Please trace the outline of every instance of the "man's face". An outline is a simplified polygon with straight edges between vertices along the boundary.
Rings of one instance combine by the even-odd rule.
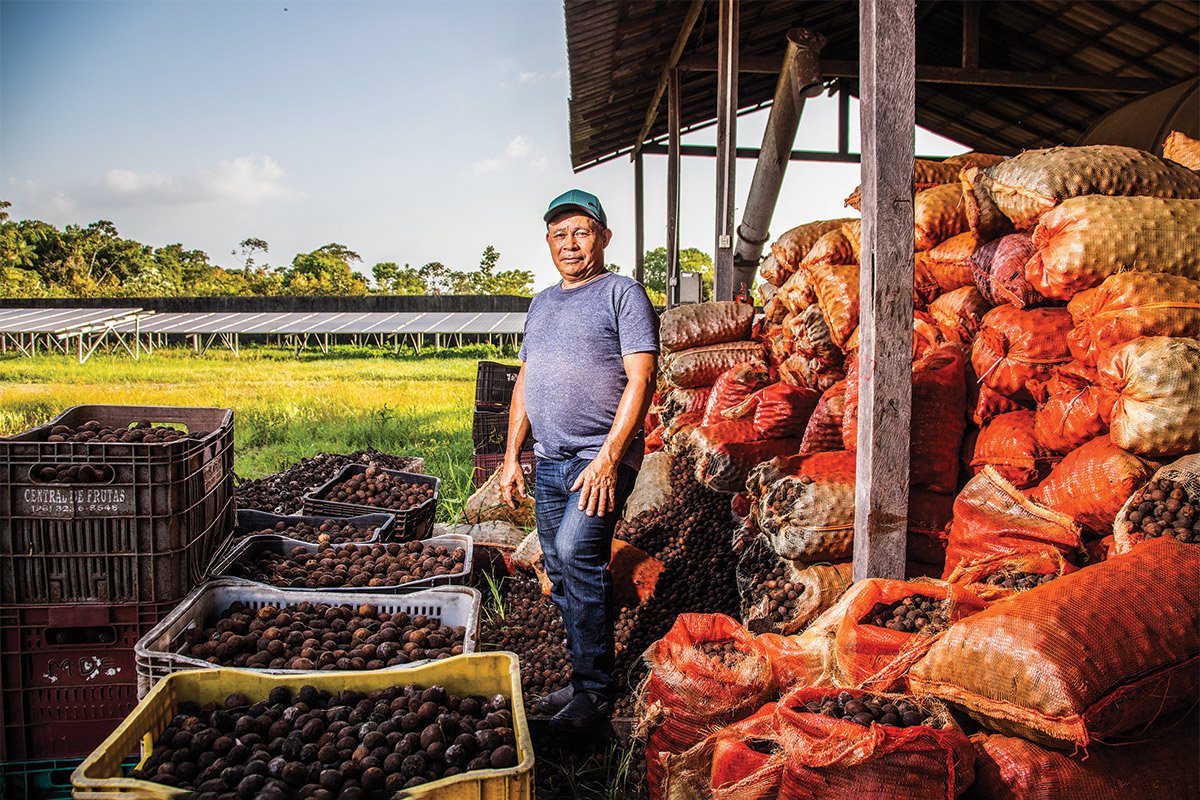
[[[587,277],[604,269],[604,250],[611,238],[611,230],[601,228],[596,220],[584,214],[576,212],[566,212],[551,220],[546,237],[555,266],[564,280],[575,280]]]

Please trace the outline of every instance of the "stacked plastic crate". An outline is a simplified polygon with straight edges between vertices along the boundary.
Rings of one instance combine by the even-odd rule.
[[[519,367],[481,360],[478,365],[475,408],[473,423],[474,463],[474,485],[480,487],[503,462],[508,430],[508,415]],[[533,444],[534,440],[531,435],[526,440],[520,453],[520,463],[531,470],[534,464]]]

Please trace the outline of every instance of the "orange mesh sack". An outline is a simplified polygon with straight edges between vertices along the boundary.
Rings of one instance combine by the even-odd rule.
[[[965,286],[974,286],[973,268],[974,262],[972,257],[980,242],[975,234],[968,231],[947,239],[928,251],[927,257],[930,269],[943,292],[949,292]]]
[[[816,294],[818,303],[827,323],[831,339],[839,348],[844,345],[858,324],[859,306],[859,266],[855,264],[820,264],[802,267],[808,274]]]
[[[1200,281],[1164,273],[1133,272],[1111,275],[1099,286],[1077,294],[1067,306],[1076,327],[1068,335],[1068,343],[1075,358],[1087,364],[1095,365],[1100,354],[1105,350],[1143,336],[1200,337]]]
[[[964,154],[948,157],[941,162],[944,166],[962,168],[970,166],[984,168],[993,166],[1005,160],[1006,156],[972,151]]]
[[[691,794],[692,798],[704,796],[714,800],[774,800],[778,797],[785,763],[775,721],[775,703],[768,703],[752,716],[718,731],[713,737],[711,768],[706,792]]]
[[[949,577],[960,564],[971,563],[988,556],[1027,553],[1058,552],[1068,559],[1076,555],[1081,547],[1081,530],[1071,517],[1040,505],[1027,497],[989,466],[984,466],[981,472],[969,481],[955,499],[953,519],[948,538],[944,576]]]
[[[1191,454],[1180,458],[1158,470],[1151,481],[1133,493],[1118,514],[1114,525],[1113,554],[1124,554],[1140,543],[1159,536],[1172,536],[1183,542],[1200,543],[1200,513],[1187,514],[1184,510],[1189,505],[1194,512],[1200,504],[1200,454]],[[1176,499],[1176,504],[1166,505],[1166,511],[1172,511],[1174,527],[1154,515],[1160,503],[1169,503]],[[1182,498],[1170,496],[1176,489],[1184,493]],[[1161,481],[1170,481],[1168,485],[1162,485]],[[1163,494],[1155,494],[1156,489]]]
[[[1169,729],[1156,728],[1151,737],[1109,746],[1097,745],[1090,747],[1085,757],[1047,749],[1023,739],[995,734],[980,733],[970,737],[977,753],[972,797],[976,800],[1129,800],[1133,798],[1170,798],[1174,800],[1200,800],[1200,772],[1195,767],[1196,754],[1200,749],[1200,730],[1192,723]]]
[[[842,225],[822,235],[800,262],[798,269],[826,264],[857,264],[854,245],[847,235]]]
[[[755,314],[753,305],[731,301],[717,301],[704,303],[681,305],[667,310],[662,316],[660,324],[660,338],[663,352],[668,353],[711,345],[749,340]]]
[[[811,358],[799,353],[795,353],[779,364],[778,369],[780,380],[794,386],[822,391],[844,379],[844,373],[840,366],[830,366],[815,358]]]
[[[1073,518],[1080,524],[1101,535],[1111,532],[1117,513],[1133,491],[1150,479],[1153,470],[1138,457],[1114,445],[1108,436],[1102,436],[1090,441],[1068,454],[1029,495],[1034,501]]]
[[[775,298],[792,314],[800,314],[811,305],[817,302],[815,292],[811,284],[809,277],[805,271],[798,269],[780,289]]]
[[[660,360],[661,377],[673,388],[695,388],[713,385],[723,372],[741,363],[748,363],[765,371],[768,367],[764,347],[759,342],[732,342],[688,349],[668,354]]]
[[[1108,431],[1107,420],[1116,396],[1114,392],[1097,384],[1098,378],[1096,370],[1077,361],[1073,361],[1054,369],[1050,378],[1042,388],[1041,402],[1036,413],[1034,433],[1039,443],[1050,452],[1066,454]]]
[[[798,353],[817,361],[821,372],[841,366],[844,360],[844,354],[834,342],[828,324],[818,303],[814,303],[796,316],[797,324],[802,334],[797,336],[795,346]]]
[[[771,246],[771,251],[775,258],[775,270],[769,272],[764,269],[763,276],[765,280],[777,286],[783,287],[796,271],[800,263],[816,243],[819,238],[830,231],[840,229],[843,223],[848,222],[852,218],[841,218],[807,223],[788,230]]]
[[[986,465],[990,465],[1001,475],[1016,487],[1022,489],[1032,487],[1045,477],[1060,458],[1039,443],[1035,434],[1036,412],[1023,410],[999,415],[988,422],[980,431],[970,465],[976,474]]]
[[[929,306],[929,311],[940,330],[947,340],[969,345],[974,339],[982,324],[982,320],[991,307],[975,286],[971,284],[948,292],[935,299]]]
[[[847,685],[884,690],[903,685],[908,670],[953,623],[981,611],[986,605],[981,599],[959,587],[939,581],[925,579],[911,582],[881,579],[867,579],[854,583],[854,594],[838,627],[834,645],[834,655],[839,678]],[[914,632],[882,626],[880,619],[890,625],[907,615],[907,620],[920,628]],[[902,604],[907,598],[932,604],[932,613]]]
[[[1195,601],[1200,587],[1200,549],[1163,538],[1152,541],[1121,556],[1056,579],[1004,601],[952,626],[909,673],[909,684],[916,694],[929,694],[961,707],[990,729],[1058,748],[1086,747],[1092,739],[1104,739],[1149,723],[1180,706],[1194,704],[1200,687],[1200,605]]]
[[[777,296],[773,296],[765,302],[764,309],[764,317],[767,322],[771,324],[779,324],[783,323],[788,313],[788,309],[782,303]]]
[[[969,230],[963,199],[962,187],[956,182],[937,186],[918,192],[913,200],[914,214],[914,248],[918,251],[931,251],[941,243],[959,234]]]
[[[953,183],[958,180],[960,170],[963,166],[963,162],[953,162],[949,160],[939,161],[918,158],[914,160],[914,179],[913,188],[914,194],[939,185]],[[845,200],[845,206],[860,210],[861,200],[861,185]]]
[[[767,488],[761,493],[756,519],[775,552],[783,559],[805,561],[844,561],[852,554],[855,493],[855,454],[847,451],[817,453],[766,463],[757,468],[751,481]]]
[[[1037,251],[1026,265],[1026,278],[1045,297],[1068,300],[1081,291],[1099,285],[1110,275],[1123,272],[1160,272],[1200,279],[1200,200],[1094,196],[1070,198],[1043,216],[1031,236]]]
[[[913,341],[912,360],[917,361],[929,354],[932,350],[948,341],[931,313],[917,309],[914,313],[913,326]],[[857,358],[857,354],[860,344],[859,334],[860,328],[856,327],[844,346],[845,354],[848,359]]]
[[[855,263],[861,263],[861,251],[862,221],[860,217],[859,219],[853,219],[843,224],[842,231],[845,236],[850,243],[854,258]]]
[[[988,385],[975,380],[969,375],[967,386],[967,401],[971,419],[976,426],[982,426],[989,420],[1001,414],[1029,408],[1032,404],[1028,402],[1023,403],[995,391]]]
[[[1200,141],[1194,139],[1179,131],[1172,131],[1165,139],[1163,145],[1163,152],[1164,158],[1174,161],[1194,171],[1200,170]]]
[[[756,391],[739,404],[722,412],[721,416],[727,419],[751,419],[757,439],[770,439],[799,438],[803,436],[809,419],[821,395],[816,389],[802,388],[783,382],[777,382]]]
[[[645,732],[647,775],[650,798],[662,797],[663,755],[682,753],[708,736],[712,730],[748,716],[768,700],[773,690],[772,673],[767,659],[755,644],[753,636],[734,620],[722,614],[681,614],[664,637],[650,646],[643,657],[651,669],[640,702],[639,730]]]
[[[1058,551],[1044,553],[988,556],[968,564],[961,564],[947,577],[947,582],[962,587],[984,600],[992,602],[1009,597],[1075,571],[1075,567],[1066,561]]]
[[[710,425],[724,420],[723,412],[739,404],[768,382],[768,373],[759,365],[747,363],[736,365],[722,373],[713,385],[712,390],[704,407],[703,425]]]
[[[1192,338],[1144,337],[1108,350],[1100,358],[1098,369],[1101,384],[1116,393],[1109,420],[1110,436],[1114,444],[1136,454],[1152,458],[1170,458],[1200,450],[1200,340]]]
[[[1147,152],[1128,147],[1108,145],[1077,146],[1027,151],[979,172],[975,179],[976,192],[965,193],[969,204],[991,203],[1019,230],[1032,230],[1041,216],[1069,198],[1085,195],[1134,196],[1169,198],[1200,198],[1200,176],[1179,164],[1161,159]],[[977,212],[988,216],[986,208]]]
[[[972,351],[972,362],[977,378],[1002,395],[1019,398],[1029,396],[1028,386],[1046,380],[1054,366],[1071,359],[1066,337],[1072,326],[1070,314],[1065,308],[1019,309],[1011,305],[1000,305],[988,312],[984,317]]]
[[[786,694],[775,707],[779,738],[784,749],[786,764],[778,797],[793,800],[953,800],[965,792],[974,779],[975,754],[970,743],[941,704],[897,695],[872,695],[860,690],[796,688]],[[868,725],[821,713],[822,703],[843,693],[860,702],[880,704],[903,702],[920,709],[921,723],[907,728],[876,723]]]
[[[844,379],[826,389],[808,421],[802,443],[801,454],[807,454],[839,450],[843,449],[842,426],[845,402],[845,385]]]
[[[943,292],[937,277],[929,263],[928,254],[924,252],[915,252],[914,257],[914,309],[919,310],[925,308]]]
[[[974,282],[986,300],[994,306],[1007,302],[1020,307],[1039,305],[1044,299],[1034,291],[1025,278],[1025,265],[1036,250],[1028,233],[1013,233],[979,245],[972,257]]]

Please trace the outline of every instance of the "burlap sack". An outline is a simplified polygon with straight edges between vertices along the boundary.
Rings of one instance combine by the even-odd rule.
[[[472,525],[489,521],[505,521],[521,527],[531,527],[535,524],[534,517],[534,471],[531,467],[523,465],[522,470],[525,480],[525,486],[528,496],[524,501],[517,497],[518,507],[514,510],[503,501],[500,490],[500,474],[503,468],[497,468],[484,484],[469,497],[463,508],[462,514],[465,521]]]
[[[731,301],[719,301],[684,305],[670,309],[663,314],[660,325],[660,339],[663,352],[668,353],[719,344],[743,341],[749,339],[755,314],[753,305]]]

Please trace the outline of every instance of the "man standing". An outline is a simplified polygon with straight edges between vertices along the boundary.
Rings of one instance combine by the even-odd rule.
[[[603,251],[611,239],[604,210],[595,195],[574,189],[552,200],[545,214],[546,240],[562,281],[536,295],[529,306],[520,356],[522,364],[514,389],[501,483],[504,500],[515,507],[515,497],[526,496],[517,454],[531,429],[536,440],[535,507],[537,528],[554,600],[564,619],[573,672],[571,685],[536,701],[535,711],[553,715],[550,726],[562,732],[586,732],[612,713],[613,615],[612,578],[608,570],[613,532],[644,455],[643,423],[653,393],[658,345],[658,319],[641,284],[606,270]]]

